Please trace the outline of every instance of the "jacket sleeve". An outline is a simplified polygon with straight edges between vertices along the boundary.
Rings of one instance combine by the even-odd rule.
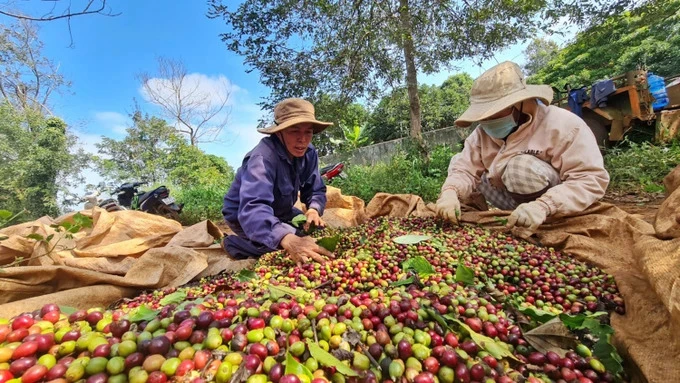
[[[261,155],[251,156],[242,175],[242,182],[240,190],[240,199],[238,215],[239,223],[249,240],[261,243],[272,249],[277,249],[282,238],[288,234],[295,234],[296,230],[292,226],[282,222],[275,216],[271,206],[274,200],[274,188],[275,176],[271,170],[276,168],[272,164],[268,163]]]
[[[311,171],[309,177],[302,184],[300,192],[300,200],[306,205],[308,209],[314,208],[318,211],[320,216],[323,215],[327,200],[326,193],[327,189],[321,177],[318,167],[318,155],[316,155],[316,151],[314,151],[314,155],[310,159],[310,169]]]
[[[441,189],[442,192],[449,189],[455,190],[458,195],[459,199],[469,197],[478,185],[485,170],[481,160],[481,147],[479,141],[478,131],[474,130],[465,141],[463,151],[453,156],[450,162],[448,170],[448,175]]]
[[[568,136],[558,142],[563,143],[553,148],[552,159],[552,164],[555,169],[559,169],[561,184],[551,188],[538,199],[549,207],[549,216],[556,215],[562,216],[582,211],[604,196],[609,180],[609,175],[604,166],[604,161],[593,135],[589,128],[583,123],[572,130]]]

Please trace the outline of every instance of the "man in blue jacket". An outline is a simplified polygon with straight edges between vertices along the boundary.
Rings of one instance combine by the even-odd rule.
[[[290,224],[293,218],[303,212],[294,207],[300,191],[300,199],[307,207],[305,229],[312,223],[318,227],[325,225],[321,218],[326,204],[326,187],[318,170],[318,154],[311,142],[313,134],[320,133],[333,123],[316,121],[313,105],[308,101],[291,97],[280,102],[274,109],[274,125],[257,131],[269,135],[262,139],[258,145],[246,155],[224,200],[222,212],[226,222],[236,235],[227,236],[223,243],[225,250],[232,256],[239,258],[257,256],[284,248],[298,265],[311,261],[323,262],[325,256],[333,256],[329,251],[317,245],[314,239],[305,235]]]

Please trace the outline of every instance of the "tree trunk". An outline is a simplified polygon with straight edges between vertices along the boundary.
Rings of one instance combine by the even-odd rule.
[[[410,134],[411,138],[415,139],[420,150],[426,152],[422,136],[421,115],[421,110],[418,92],[417,72],[415,64],[414,52],[415,50],[412,37],[412,29],[409,5],[409,0],[400,0],[400,8],[399,8],[402,33],[402,42],[406,67],[406,78],[410,110]]]

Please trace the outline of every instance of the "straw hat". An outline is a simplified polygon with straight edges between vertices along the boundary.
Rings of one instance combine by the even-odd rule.
[[[454,123],[461,127],[468,127],[473,123],[487,118],[520,101],[537,98],[547,105],[552,101],[553,91],[549,85],[527,85],[524,77],[519,66],[513,62],[507,61],[495,66],[484,72],[481,76],[474,80],[471,90],[469,107]]]
[[[297,124],[304,123],[312,123],[314,134],[320,133],[333,123],[317,121],[315,117],[315,113],[314,106],[308,101],[298,98],[288,98],[278,103],[274,110],[274,125],[270,126],[266,128],[258,129],[258,132],[266,134],[272,134],[283,130]]]

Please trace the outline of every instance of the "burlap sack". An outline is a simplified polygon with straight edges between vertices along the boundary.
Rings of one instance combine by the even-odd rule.
[[[663,179],[663,183],[665,188],[665,192],[667,196],[672,194],[674,191],[680,187],[680,165],[678,165]]]
[[[364,207],[364,201],[357,197],[351,196],[346,196],[342,194],[340,189],[331,186],[327,186],[327,204],[322,218],[328,227],[337,228],[344,228],[359,225],[367,220],[367,218]],[[304,212],[307,208],[298,200],[295,206]]]
[[[73,240],[64,239],[60,244],[66,245],[65,249],[45,256],[46,246],[24,236],[37,232],[45,237],[55,232],[49,225],[71,219],[72,213],[54,220],[45,218],[37,221],[3,229],[0,234],[9,237],[0,242],[0,257],[6,265],[18,256],[26,258],[31,266],[6,267],[0,275],[0,317],[7,317],[37,308],[46,303],[57,301],[64,305],[82,308],[105,306],[122,297],[137,294],[139,290],[179,286],[199,277],[216,274],[223,270],[238,270],[252,265],[253,260],[236,261],[228,256],[220,246],[215,244],[221,237],[221,231],[209,221],[204,221],[182,230],[180,223],[162,217],[135,211],[124,211],[112,213],[97,209],[81,213],[93,217],[93,227],[76,233]],[[95,286],[98,296],[82,300],[82,295]],[[58,233],[50,243],[55,243]]]
[[[654,221],[654,226],[656,233],[659,238],[666,239],[680,238],[680,188],[673,190],[673,192],[660,206]]]

